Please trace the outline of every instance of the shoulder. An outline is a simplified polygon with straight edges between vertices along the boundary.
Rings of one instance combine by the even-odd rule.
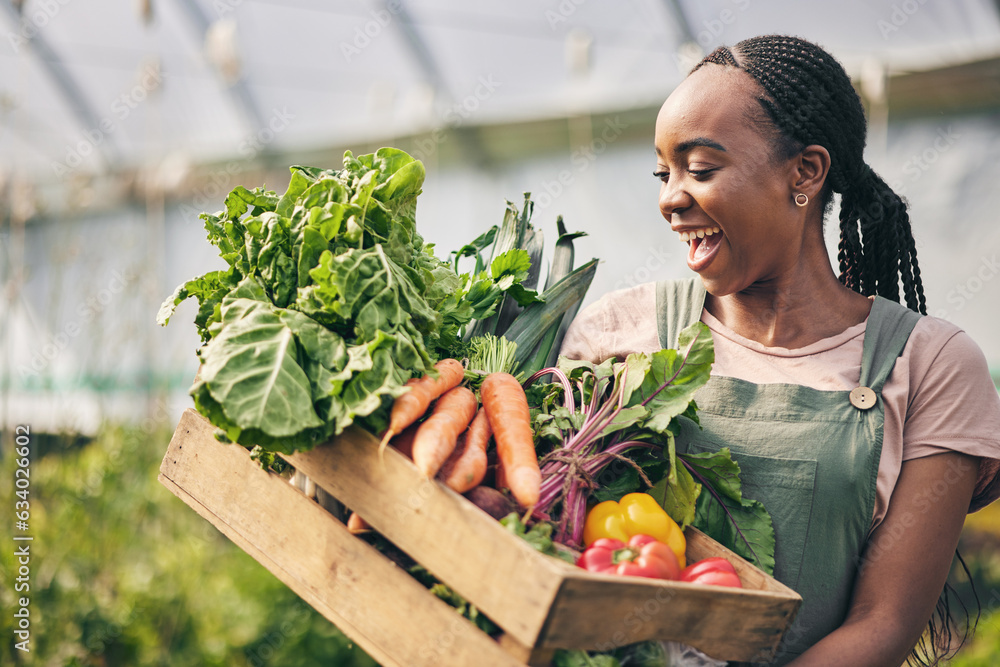
[[[561,354],[574,359],[584,359],[597,363],[611,357],[624,356],[631,352],[659,350],[656,315],[656,283],[644,283],[637,286],[611,292],[606,294],[580,312],[567,330],[561,349]]]
[[[996,393],[991,380],[987,361],[980,347],[965,331],[947,320],[931,316],[923,316],[916,324],[910,336],[903,354],[907,358],[914,397],[923,390],[934,390],[930,383],[953,378],[957,380],[964,376],[966,380],[976,379],[978,389],[987,388]]]
[[[908,359],[908,392],[903,423],[903,461],[911,460],[951,451],[980,457],[980,473],[971,509],[976,510],[1000,496],[1000,398],[989,371],[988,363],[981,349],[965,331],[943,319],[928,316],[922,318],[912,332],[904,354]]]

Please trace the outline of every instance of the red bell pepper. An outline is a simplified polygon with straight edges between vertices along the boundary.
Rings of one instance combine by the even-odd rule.
[[[680,573],[680,568],[675,554],[669,546],[647,535],[640,535],[631,536],[627,545],[620,540],[612,538],[602,538],[595,540],[592,544],[577,560],[577,565],[592,572],[662,579],[676,579]]]
[[[679,580],[684,582],[742,588],[742,584],[734,567],[729,561],[721,557],[710,557],[694,563],[688,566],[680,573]]]

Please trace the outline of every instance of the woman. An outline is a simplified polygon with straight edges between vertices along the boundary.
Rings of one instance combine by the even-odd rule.
[[[928,316],[905,203],[862,161],[866,127],[862,105],[840,63],[819,47],[797,38],[767,35],[720,48],[704,59],[666,100],[657,119],[655,137],[661,213],[688,249],[687,264],[699,276],[692,280],[643,285],[607,295],[573,321],[562,350],[567,356],[595,361],[674,346],[679,329],[699,319],[710,327],[717,351],[712,380],[697,395],[703,430],[689,423],[678,443],[691,452],[729,447],[742,469],[745,495],[761,500],[773,517],[777,542],[775,576],[802,594],[804,603],[774,662],[795,665],[901,665],[921,637],[944,586],[966,513],[983,507],[1000,495],[1000,402],[982,353],[966,334],[946,321]],[[823,237],[823,221],[835,192],[840,194],[839,280],[831,265]],[[906,307],[899,305],[901,281]]]

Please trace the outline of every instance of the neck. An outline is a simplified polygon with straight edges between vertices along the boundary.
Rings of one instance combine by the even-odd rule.
[[[824,247],[820,257],[815,253],[803,253],[796,267],[776,277],[758,281],[737,292],[719,297],[709,294],[706,299],[706,308],[727,327],[744,337],[770,347],[797,349],[837,334],[867,319],[871,304],[870,300],[841,284],[834,273]]]

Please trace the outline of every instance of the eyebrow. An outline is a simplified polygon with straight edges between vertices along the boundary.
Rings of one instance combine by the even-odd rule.
[[[727,152],[726,148],[717,142],[704,137],[699,137],[685,141],[679,144],[676,149],[676,153],[684,153],[696,147],[704,147],[709,148],[723,152]]]

